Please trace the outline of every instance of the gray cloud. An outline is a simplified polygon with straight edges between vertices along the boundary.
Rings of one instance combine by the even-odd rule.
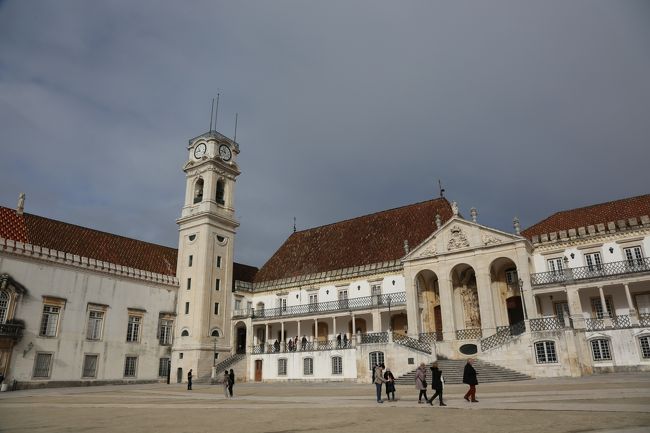
[[[181,4],[154,2],[7,2],[0,2],[0,204],[14,206],[19,191],[27,192],[27,211],[170,246],[177,245],[176,224],[184,194],[183,164],[187,139],[208,130],[210,98],[221,88],[219,131],[232,136],[235,111],[240,113],[238,137],[242,149],[236,203],[240,226],[236,251],[238,260],[260,266],[291,232],[293,215],[302,229],[437,196],[437,178],[442,178],[449,197],[458,200],[464,213],[476,205],[480,222],[510,231],[512,216],[519,215],[525,227],[555,211],[648,192],[650,85],[650,7],[643,1],[451,2],[185,2]]]

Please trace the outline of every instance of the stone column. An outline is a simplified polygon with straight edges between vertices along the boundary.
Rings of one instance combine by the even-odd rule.
[[[570,316],[573,322],[574,329],[585,329],[585,322],[578,288],[567,289],[567,297]]]
[[[495,334],[496,332],[496,326],[494,314],[493,301],[489,268],[479,268],[476,275],[477,289],[479,303],[479,307],[481,319],[481,325],[483,337]]]
[[[607,306],[604,294],[603,288],[602,286],[598,286],[599,296],[600,296],[601,306],[603,313],[603,319],[607,319],[611,317],[610,316]]]
[[[525,308],[528,319],[539,317],[536,300],[531,283],[531,279],[530,270],[528,264],[528,254],[524,246],[517,249],[516,265],[518,278],[523,282],[520,295],[522,297],[523,305]]]
[[[336,316],[332,317],[333,325],[333,334],[335,340],[337,335],[336,324]]]
[[[456,340],[456,328],[454,319],[453,292],[452,283],[447,271],[444,271],[447,273],[438,275],[439,292],[442,321],[442,328],[443,340],[447,341]]]
[[[299,319],[297,322],[297,333],[299,340],[302,338],[301,329],[301,322]]]
[[[405,281],[407,316],[408,335],[416,339],[420,331],[420,327],[418,293],[417,285],[415,280],[414,271],[412,271],[405,269],[404,275]]]
[[[286,350],[285,343],[286,342],[284,328],[284,321],[281,321],[281,352],[283,352]]]
[[[381,332],[381,316],[378,310],[374,310],[372,313],[373,328],[373,332]]]
[[[631,323],[634,325],[638,325],[639,324],[639,320],[638,313],[635,308],[634,305],[629,288],[629,284],[628,283],[624,283],[624,287],[627,301],[629,314]]]
[[[356,323],[355,316],[356,315],[352,314],[352,334],[351,339],[356,337]]]
[[[314,332],[313,341],[316,342],[317,342],[318,338],[318,320],[316,317],[314,320]]]

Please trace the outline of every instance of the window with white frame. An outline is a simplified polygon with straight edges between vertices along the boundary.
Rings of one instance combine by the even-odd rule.
[[[604,361],[612,359],[611,354],[609,342],[607,339],[595,339],[591,341],[592,355],[594,361]]]
[[[282,297],[278,298],[278,306],[281,312],[283,313],[287,311],[287,298],[285,297]]]
[[[599,252],[594,252],[592,253],[588,253],[584,255],[586,264],[590,272],[603,270],[601,256]]]
[[[650,293],[644,293],[642,294],[638,294],[634,295],[634,299],[638,314],[650,314]]]
[[[318,294],[317,293],[313,293],[309,295],[309,311],[317,311],[318,298]]]
[[[591,302],[593,317],[599,319],[603,319],[604,315],[604,311],[600,297],[592,297]],[[605,300],[607,311],[610,317],[613,317],[615,311],[613,307],[613,301],[611,296],[606,296]]]
[[[86,338],[89,340],[93,340],[97,341],[102,339],[103,326],[104,318],[104,311],[94,310],[89,310],[87,329],[87,333]]]
[[[98,355],[94,354],[85,355],[83,364],[82,375],[83,378],[92,378],[96,377],[97,366],[98,362]]]
[[[57,335],[58,325],[60,313],[60,307],[52,305],[45,304],[43,308],[43,312],[41,324],[40,329],[40,336],[50,337],[54,337]]]
[[[332,375],[340,375],[343,373],[342,362],[342,357],[338,356],[334,356],[333,358],[332,356]]]
[[[650,336],[641,336],[640,338],[639,336],[639,340],[641,351],[641,355],[643,359],[650,359]]]
[[[9,307],[9,303],[10,297],[8,291],[4,290],[0,290],[0,324],[5,323],[7,319],[8,315]]]
[[[159,345],[170,345],[172,342],[173,320],[160,318],[159,323]]]
[[[557,356],[556,349],[554,341],[541,341],[535,343],[536,361],[538,364],[551,363],[557,363]]]
[[[128,342],[138,342],[140,335],[140,328],[142,317],[135,315],[128,315],[127,335],[126,340]]]
[[[626,260],[628,266],[632,267],[637,266],[642,266],[644,263],[642,251],[640,246],[632,246],[634,247],[624,248],[625,261]]]
[[[563,266],[563,259],[560,257],[556,258],[552,258],[547,260],[547,263],[548,271],[551,272],[558,274],[562,274]]]
[[[135,377],[137,373],[137,363],[138,357],[134,356],[128,356],[125,358],[124,377]]]
[[[33,378],[46,378],[50,376],[51,365],[53,356],[52,353],[40,353],[40,352],[36,354],[33,373]]]
[[[237,299],[236,299],[234,303],[234,309],[235,311],[239,311],[241,308],[241,300]]]
[[[384,362],[384,353],[382,352],[371,352],[369,355],[369,367],[371,371],[376,365],[385,363]]]
[[[166,377],[169,375],[170,367],[170,358],[160,358],[159,361],[159,367],[158,376],[161,377]]]
[[[506,284],[509,286],[518,286],[518,277],[516,269],[510,269],[505,271],[505,276]]]
[[[340,289],[338,292],[338,298],[340,306],[340,308],[348,308],[348,289]]]
[[[277,371],[278,376],[286,376],[287,374],[287,359],[285,358],[279,358],[278,361],[278,373]]]
[[[313,375],[313,358],[304,358],[303,361],[303,375]]]

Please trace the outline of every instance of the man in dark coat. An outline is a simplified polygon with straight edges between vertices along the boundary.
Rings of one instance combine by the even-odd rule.
[[[438,369],[438,364],[434,362],[430,368],[432,375],[432,388],[435,392],[429,401],[430,405],[436,397],[439,396],[439,400],[440,406],[447,406],[443,402],[443,393],[444,381],[441,370]]]
[[[477,375],[476,371],[472,365],[473,359],[468,359],[464,369],[463,378],[463,383],[468,384],[469,388],[468,392],[464,395],[464,399],[468,401],[474,402],[478,402],[475,397],[476,391],[476,385],[478,385]]]
[[[188,390],[192,390],[192,369],[190,369],[187,375],[187,388]]]
[[[233,369],[230,369],[229,376],[229,382],[228,389],[231,399],[233,396],[233,387],[235,383],[235,374]]]

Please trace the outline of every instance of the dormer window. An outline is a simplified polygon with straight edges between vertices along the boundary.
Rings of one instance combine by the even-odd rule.
[[[225,183],[223,179],[219,179],[217,182],[216,198],[216,202],[219,204],[224,205],[225,203]]]
[[[194,191],[194,195],[193,202],[194,204],[199,203],[203,200],[203,192],[204,182],[202,178],[199,178],[195,184]]]

